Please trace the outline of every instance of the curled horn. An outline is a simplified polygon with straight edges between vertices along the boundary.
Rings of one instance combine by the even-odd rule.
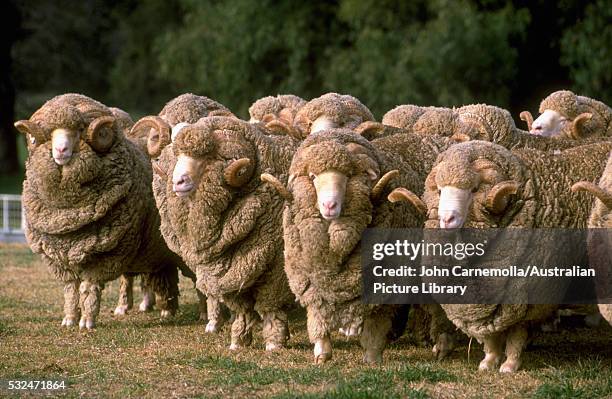
[[[222,109],[218,109],[216,110],[210,111],[207,116],[211,117],[213,116],[217,116],[234,117],[235,119],[235,116],[231,111]]]
[[[572,122],[571,127],[571,138],[576,139],[580,139],[586,136],[584,133],[585,123],[589,121],[592,117],[592,113],[582,113],[575,118]]]
[[[383,175],[375,185],[372,189],[371,194],[371,198],[376,201],[382,194],[387,184],[393,179],[400,175],[398,170],[391,170]]]
[[[224,179],[228,185],[237,188],[241,186],[247,182],[251,177],[253,170],[253,162],[248,158],[241,158],[232,162],[225,168],[224,173]]]
[[[360,124],[355,128],[354,127],[354,132],[370,140],[376,137],[380,132],[384,131],[384,126],[382,123],[371,121],[367,121]]]
[[[171,128],[169,124],[160,117],[156,116],[148,116],[140,119],[132,128],[130,132],[130,137],[135,137],[137,131],[146,128],[150,131],[144,130],[148,133],[147,142],[147,150],[151,158],[156,158],[160,155],[163,148],[171,142]]]
[[[274,187],[280,195],[283,198],[288,201],[293,201],[293,196],[288,190],[283,183],[279,181],[276,177],[267,173],[263,173],[265,174],[261,174],[260,179],[264,182],[268,183]]]
[[[485,207],[491,212],[495,214],[501,213],[506,207],[508,203],[508,197],[512,194],[516,194],[519,186],[517,182],[511,180],[499,182],[491,189],[486,198]]]
[[[427,207],[423,201],[415,194],[411,191],[402,187],[400,187],[393,190],[386,198],[392,203],[400,201],[405,201],[411,203],[418,211],[422,215],[427,215]]]
[[[115,121],[115,116],[102,116],[93,120],[88,126],[86,136],[86,142],[97,152],[105,152],[109,150],[113,143],[115,138],[115,133],[113,125]]]
[[[44,142],[45,140],[45,135],[43,129],[39,125],[34,122],[27,120],[21,120],[14,123],[15,128],[21,133],[25,135],[26,137],[28,148],[34,147]]]
[[[265,124],[265,128],[270,131],[277,132],[283,132],[287,135],[295,138],[301,140],[302,138],[300,133],[293,128],[286,122],[278,119],[275,119],[270,121]]]
[[[532,114],[528,111],[522,111],[519,115],[519,116],[521,120],[526,122],[527,124],[527,130],[530,131],[531,131],[534,118],[533,118]]]
[[[571,192],[585,191],[589,192],[600,200],[607,208],[612,209],[612,193],[611,193],[596,185],[590,182],[585,181],[581,181],[574,184],[571,188]]]

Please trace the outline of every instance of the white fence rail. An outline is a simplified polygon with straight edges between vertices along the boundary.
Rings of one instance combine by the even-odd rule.
[[[20,195],[0,194],[0,241],[25,241],[24,233],[25,219]]]

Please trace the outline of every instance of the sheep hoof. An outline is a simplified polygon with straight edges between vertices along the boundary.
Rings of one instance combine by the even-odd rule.
[[[229,347],[229,349],[233,351],[236,351],[242,348],[241,347],[239,344],[235,343],[231,343]]]
[[[322,364],[331,359],[332,355],[332,350],[331,341],[327,338],[325,338],[316,340],[314,348],[314,360],[315,364]]]
[[[81,318],[79,322],[79,329],[83,329],[86,328],[86,320],[85,318]]]
[[[128,306],[126,305],[120,305],[116,307],[113,313],[117,316],[123,316],[127,314],[128,310]]]
[[[452,352],[454,348],[454,339],[449,333],[443,333],[438,336],[438,340],[431,351],[436,355],[437,360],[442,360],[448,356]]]
[[[496,358],[491,358],[485,357],[480,363],[478,369],[482,371],[489,371],[495,369],[498,363]]]
[[[152,310],[154,305],[149,302],[144,300],[140,303],[139,307],[139,311],[142,312],[147,312]]]
[[[81,329],[85,329],[90,330],[95,328],[95,322],[93,319],[89,318],[81,318],[80,322],[79,323],[79,328]]]
[[[520,366],[520,362],[519,360],[515,360],[507,359],[501,366],[499,370],[502,373],[513,373],[517,371]]]
[[[265,350],[268,351],[275,351],[283,348],[283,345],[277,343],[269,342],[265,344]]]
[[[363,358],[364,363],[369,364],[378,364],[382,363],[382,352],[378,351],[366,351]]]
[[[208,333],[218,333],[220,329],[220,324],[218,321],[214,320],[209,320],[205,328],[205,332]]]
[[[76,325],[76,317],[72,316],[65,316],[62,321],[61,326],[70,327]]]
[[[331,353],[322,353],[320,354],[315,356],[315,359],[314,363],[318,365],[322,364],[326,362],[332,358]]]
[[[165,309],[160,311],[160,315],[162,319],[166,319],[171,318],[174,314],[175,313],[170,310]]]

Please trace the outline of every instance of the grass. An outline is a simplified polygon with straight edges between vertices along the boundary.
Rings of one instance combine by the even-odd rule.
[[[296,310],[290,315],[292,335],[289,348],[275,353],[265,353],[258,329],[252,348],[236,353],[229,351],[229,332],[226,327],[220,335],[205,334],[203,324],[197,320],[196,295],[189,280],[181,280],[181,311],[172,321],[161,321],[156,312],[142,314],[134,312],[122,318],[112,316],[118,288],[117,282],[109,283],[104,291],[98,328],[91,332],[60,328],[62,313],[62,288],[47,271],[37,255],[33,255],[25,245],[0,244],[0,380],[24,378],[66,379],[69,387],[59,396],[72,397],[169,397],[386,398],[603,398],[612,396],[612,328],[604,326],[594,329],[571,326],[559,332],[538,334],[525,354],[523,370],[513,375],[476,372],[477,365],[482,355],[481,347],[473,341],[471,353],[467,356],[467,341],[447,360],[438,363],[429,349],[415,347],[408,336],[403,337],[386,351],[383,365],[374,368],[361,364],[362,355],[358,342],[334,335],[334,359],[322,366],[312,365],[312,349],[306,336],[304,311]],[[0,396],[12,395],[0,386]]]

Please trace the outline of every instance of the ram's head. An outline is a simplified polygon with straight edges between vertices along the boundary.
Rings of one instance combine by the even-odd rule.
[[[333,128],[341,128],[354,129],[364,122],[375,120],[370,110],[357,99],[348,95],[342,95],[335,93],[329,93],[314,99],[305,104],[296,114],[294,120],[294,127],[305,137],[310,134]]]
[[[234,118],[226,117],[211,117],[202,119],[196,124],[185,126],[177,137],[173,145],[173,150],[177,160],[172,175],[172,188],[178,197],[188,197],[199,189],[212,193],[216,190],[230,191],[242,188],[252,179],[257,163],[257,153],[254,145],[247,137],[246,130],[254,128],[247,123]]]
[[[426,180],[424,198],[428,208],[428,220],[426,227],[454,228],[469,227],[477,228],[488,227],[505,227],[520,208],[520,203],[515,201],[521,189],[522,173],[522,162],[507,150],[499,145],[481,141],[471,141],[452,146],[438,157],[437,163],[431,171]]]
[[[80,111],[74,106],[54,103],[44,106],[39,110],[28,120],[21,120],[15,123],[15,127],[26,136],[29,152],[33,153],[41,146],[48,146],[54,161],[57,165],[67,165],[80,150],[82,141],[94,151],[101,154],[106,153],[113,144],[120,128],[116,122],[116,117],[110,114],[97,117],[88,124]]]

